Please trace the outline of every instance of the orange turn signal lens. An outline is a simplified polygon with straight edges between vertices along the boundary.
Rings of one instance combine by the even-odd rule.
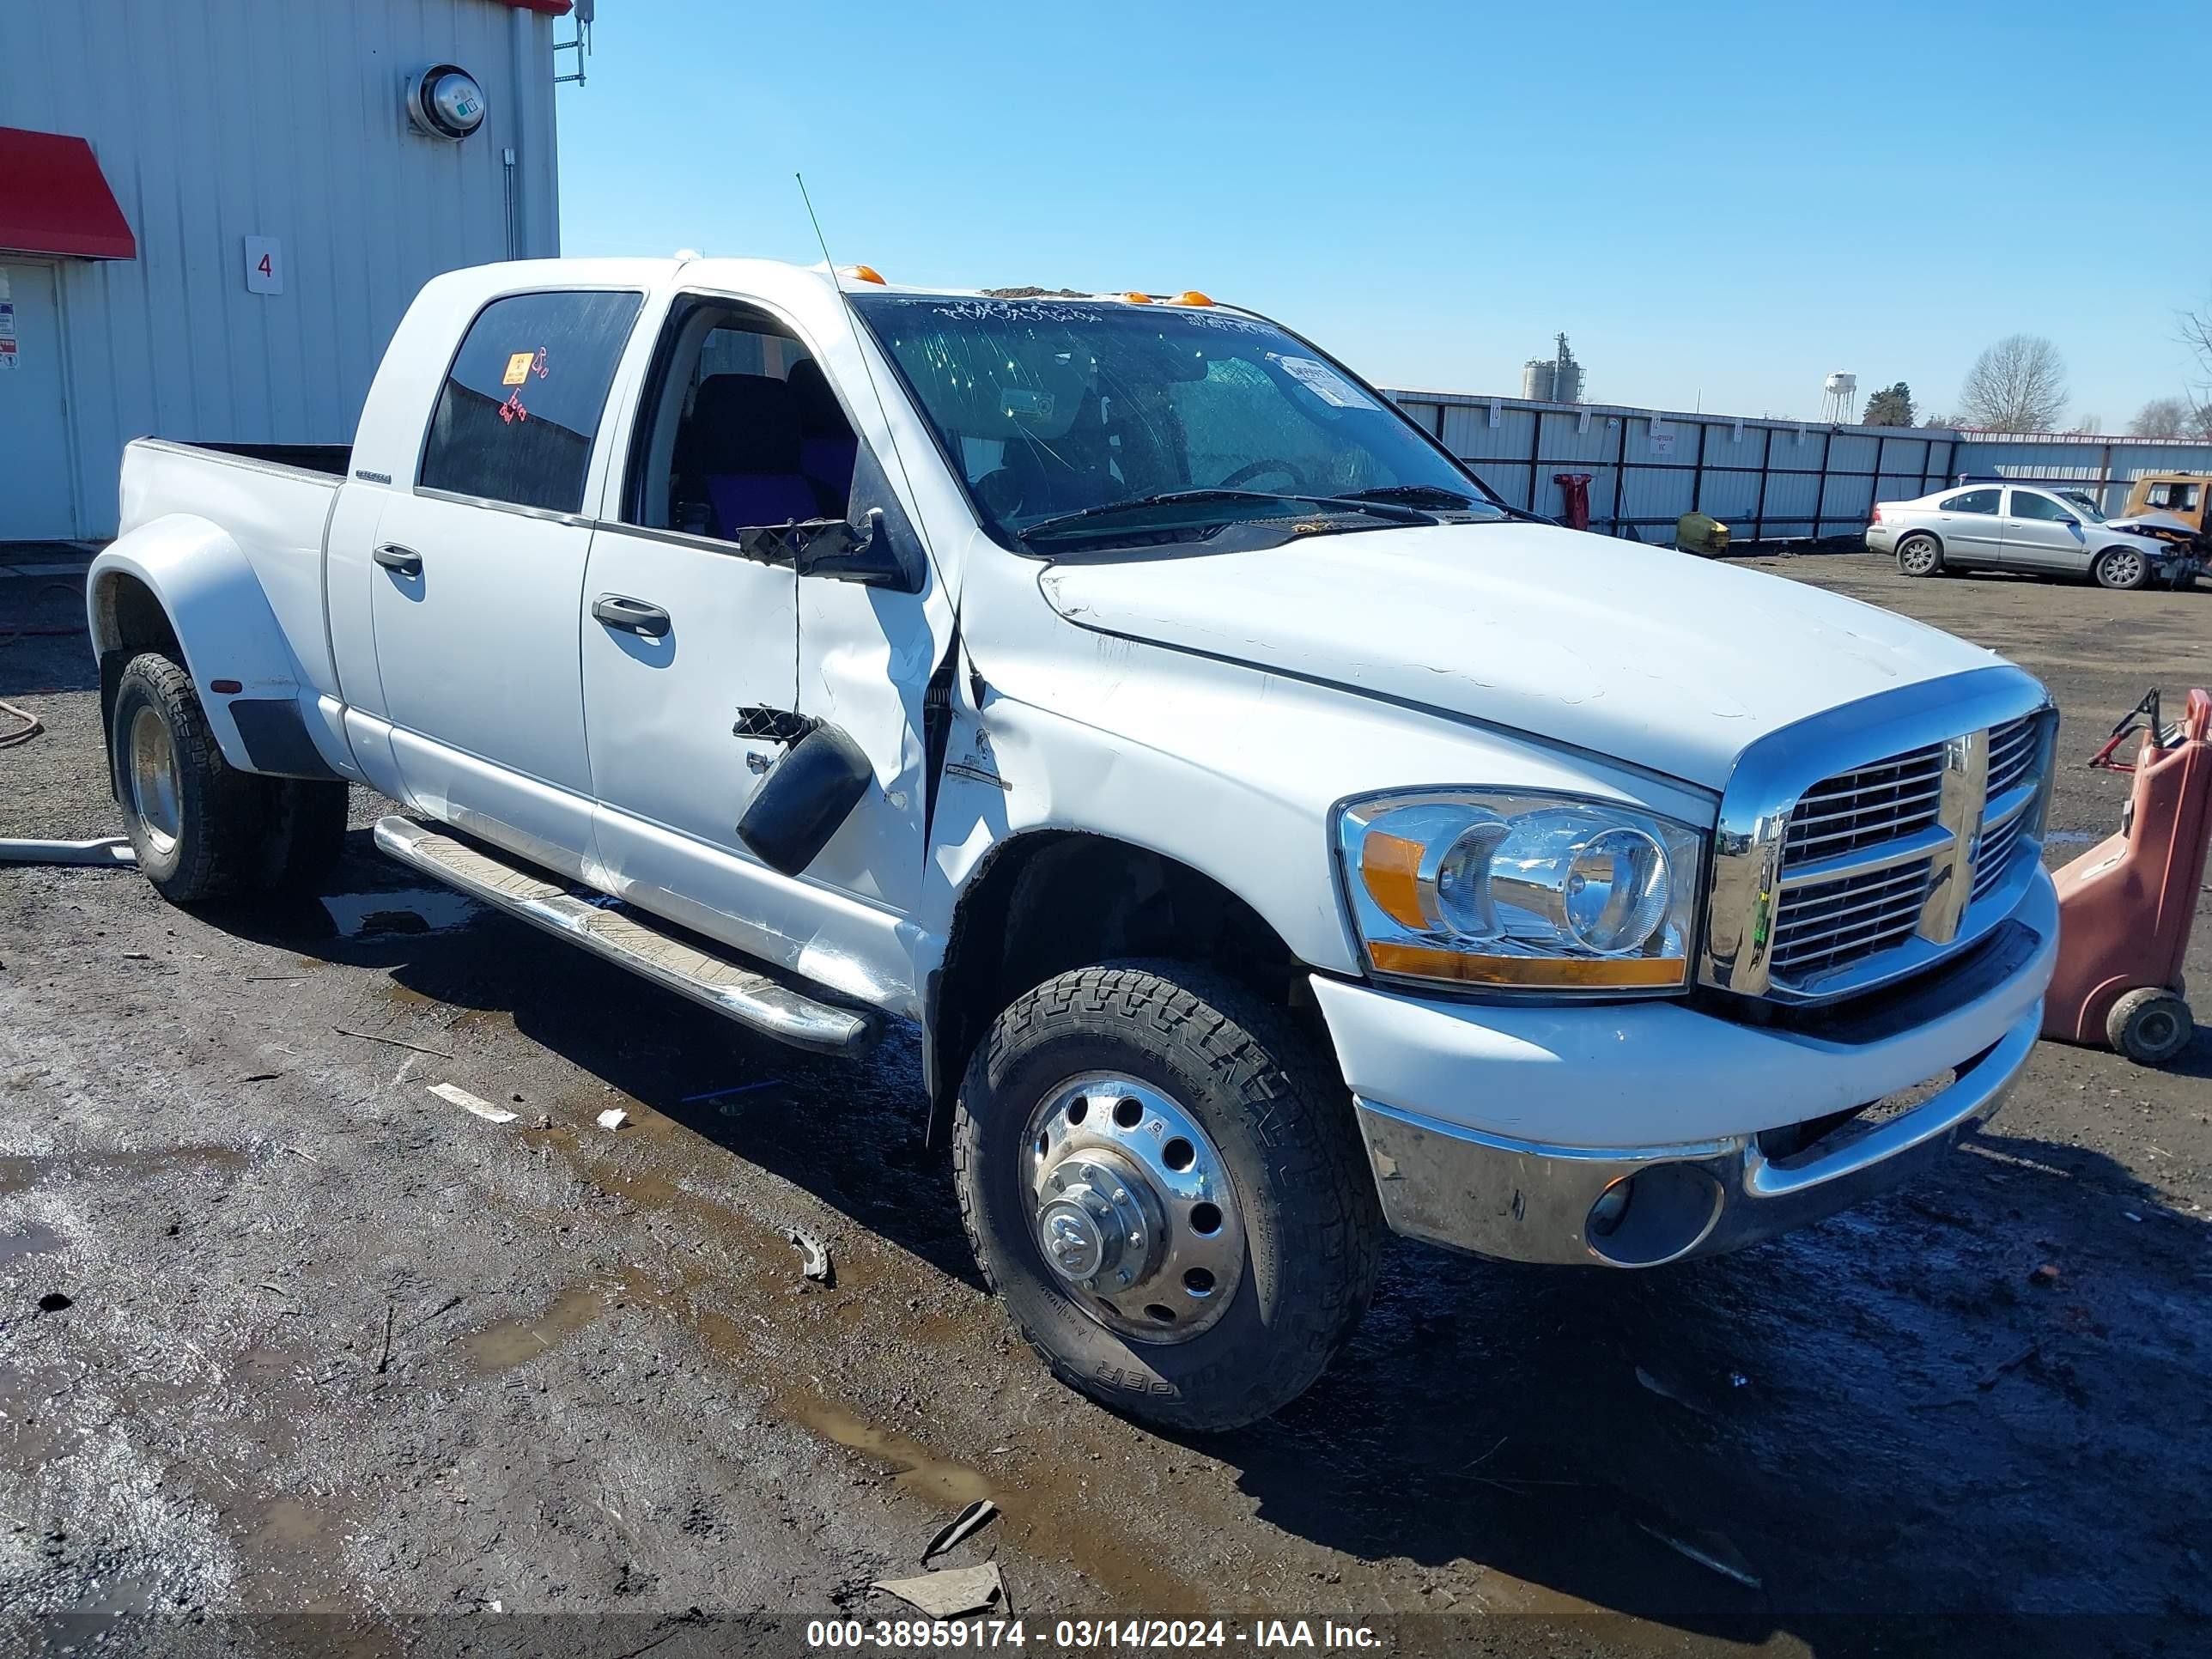
[[[1186,290],[1172,298],[1169,302],[1175,305],[1195,307],[1211,307],[1215,303],[1209,296],[1197,290]]]
[[[1360,862],[1362,879],[1370,896],[1385,914],[1412,931],[1425,931],[1429,926],[1420,906],[1417,879],[1425,849],[1421,842],[1370,828],[1361,845]]]
[[[842,268],[843,273],[855,280],[878,285],[886,285],[884,278],[872,267],[865,264],[858,264]]]
[[[1673,988],[1686,982],[1686,960],[1678,957],[1546,958],[1460,953],[1431,947],[1374,941],[1368,947],[1373,967],[1380,972],[1486,985],[1589,989]]]

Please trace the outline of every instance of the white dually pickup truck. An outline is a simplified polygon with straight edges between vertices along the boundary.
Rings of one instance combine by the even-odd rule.
[[[427,285],[391,342],[349,452],[133,442],[124,460],[120,536],[93,564],[88,592],[115,787],[146,875],[180,904],[313,882],[337,856],[349,781],[406,805],[374,830],[388,855],[761,1032],[818,1052],[859,1053],[890,1018],[918,1024],[929,1108],[981,1267],[1030,1342],[1068,1383],[1165,1426],[1215,1430],[1263,1416],[1314,1382],[1369,1301],[1384,1230],[1498,1258],[1633,1269],[1732,1249],[1819,1218],[1924,1167],[1996,1108],[2034,1043],[2057,927],[2040,852],[2057,715],[2032,677],[1945,634],[1790,580],[1554,527],[1514,510],[1349,369],[1281,325],[1200,295],[1029,297],[890,287],[870,271],[723,259],[575,260],[463,270]]]

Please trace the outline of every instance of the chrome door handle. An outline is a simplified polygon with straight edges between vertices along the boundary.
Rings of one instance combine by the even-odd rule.
[[[386,544],[374,548],[372,556],[377,564],[405,577],[412,578],[421,576],[423,561],[418,553],[396,544]]]
[[[642,637],[659,639],[666,636],[672,629],[672,620],[666,610],[635,599],[617,595],[603,595],[593,601],[591,613],[597,621],[612,629],[631,632]]]

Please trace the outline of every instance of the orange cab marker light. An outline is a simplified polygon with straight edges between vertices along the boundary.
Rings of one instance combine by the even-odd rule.
[[[1419,903],[1418,875],[1425,848],[1420,842],[1370,828],[1361,845],[1360,866],[1363,882],[1377,905],[1396,921],[1413,931],[1425,931],[1429,925]]]
[[[1120,295],[1125,301],[1134,304],[1149,304],[1153,302],[1151,295],[1136,292],[1127,292]]]
[[[1169,302],[1175,305],[1192,307],[1212,307],[1215,302],[1207,295],[1197,290],[1186,290],[1172,298]]]
[[[1422,946],[1372,941],[1369,946],[1370,959],[1376,971],[1474,983],[1598,989],[1620,988],[1655,988],[1679,986],[1686,982],[1686,963],[1683,958],[1632,958],[1553,959],[1462,953]]]
[[[856,264],[842,268],[842,274],[848,276],[855,280],[879,285],[886,285],[885,279],[872,267],[865,264]]]

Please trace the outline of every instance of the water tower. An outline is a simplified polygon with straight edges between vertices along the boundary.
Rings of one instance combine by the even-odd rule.
[[[1852,372],[1838,371],[1827,375],[1824,382],[1823,421],[1838,423],[1855,423],[1857,418],[1856,409],[1856,375]]]

